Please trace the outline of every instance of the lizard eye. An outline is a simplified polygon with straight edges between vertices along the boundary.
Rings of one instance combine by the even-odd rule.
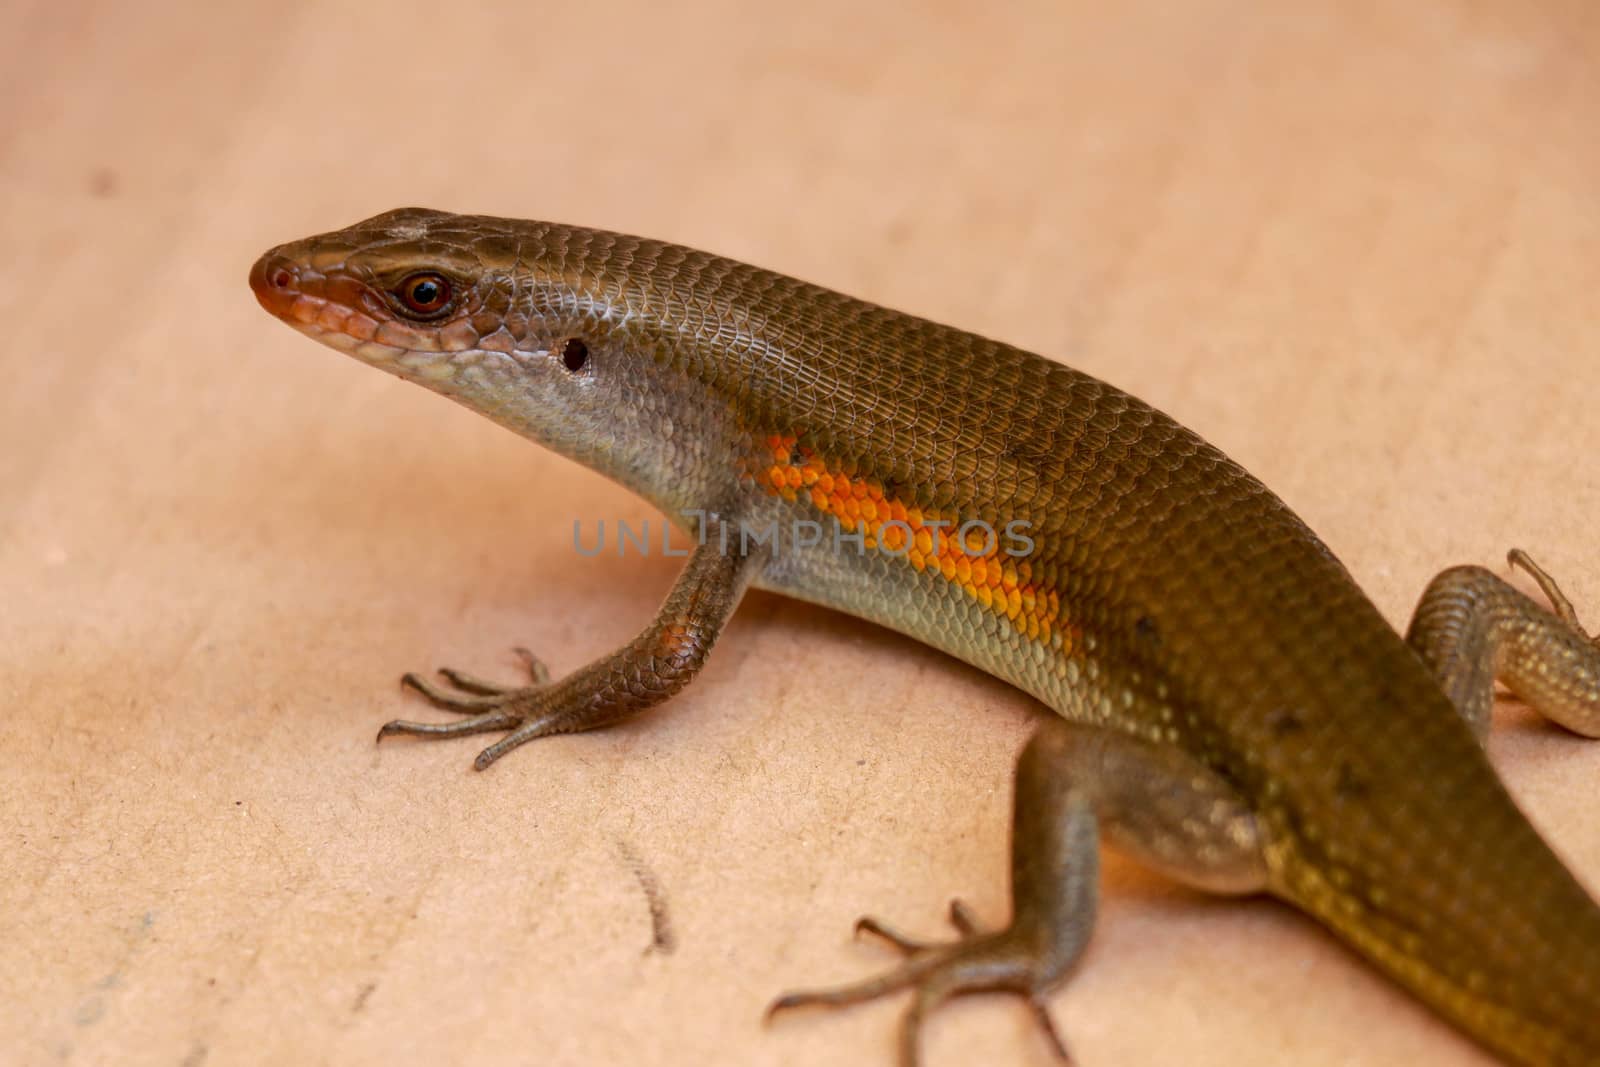
[[[404,307],[413,314],[424,317],[432,317],[443,311],[450,302],[452,291],[449,281],[441,275],[433,272],[420,272],[409,276],[402,281],[395,291]]]

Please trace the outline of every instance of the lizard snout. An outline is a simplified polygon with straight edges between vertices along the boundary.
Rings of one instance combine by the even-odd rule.
[[[250,271],[249,284],[258,301],[269,313],[281,318],[299,295],[299,273],[297,265],[291,260],[274,251],[268,251],[257,260]]]

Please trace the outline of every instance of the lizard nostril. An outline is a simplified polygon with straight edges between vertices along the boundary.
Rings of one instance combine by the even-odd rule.
[[[301,278],[294,262],[283,256],[270,252],[258,259],[251,269],[249,283],[257,298],[271,313],[278,314],[294,304]]]

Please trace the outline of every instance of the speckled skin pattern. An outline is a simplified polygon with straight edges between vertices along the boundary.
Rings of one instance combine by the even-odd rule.
[[[1577,731],[1600,733],[1600,671],[1588,637],[1482,570],[1435,584],[1407,646],[1309,529],[1250,474],[1164,414],[1096,379],[1028,352],[732,261],[669,244],[574,227],[404,209],[267,253],[251,278],[267,309],[316,338],[449,397],[636,490],[674,518],[692,508],[712,517],[682,519],[691,530],[816,520],[829,532],[818,546],[757,547],[724,576],[692,647],[702,657],[747,582],[835,608],[908,634],[1023,688],[1069,721],[1171,752],[1253,819],[1247,846],[1265,869],[1263,888],[1301,907],[1467,1032],[1516,1063],[1600,1064],[1600,911],[1515,808],[1480,748],[1493,676],[1519,664],[1522,693]],[[938,521],[1025,529],[1031,552],[961,551],[948,527],[942,548],[931,542]],[[408,318],[395,293],[420,269],[447,279],[452,303],[438,319]],[[481,729],[513,729],[531,713],[495,711],[493,686],[449,707],[477,713]],[[575,370],[560,358],[571,338],[581,339],[588,358]],[[594,712],[537,731],[595,726]],[[625,669],[656,670],[637,648]],[[834,544],[834,523],[865,545]]]

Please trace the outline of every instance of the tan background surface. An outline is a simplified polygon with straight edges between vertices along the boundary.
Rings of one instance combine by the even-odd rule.
[[[661,5],[579,13],[580,5],[261,5],[5,4],[0,49],[0,911],[0,1062],[146,1064],[890,1064],[896,1003],[758,1025],[771,994],[874,972],[891,957],[847,934],[864,909],[934,933],[952,893],[1001,918],[1009,763],[1037,709],[1006,687],[876,628],[766,596],[751,597],[700,682],[662,711],[602,734],[541,741],[477,776],[473,743],[372,743],[382,720],[419,710],[396,676],[443,662],[510,675],[518,642],[567,670],[629,637],[671,582],[672,560],[574,558],[571,519],[649,514],[626,494],[453,406],[308,343],[260,313],[243,281],[264,247],[406,203],[558,219],[679,239],[1010,340],[1104,376],[1173,412],[1254,469],[1321,531],[1398,625],[1433,571],[1524,544],[1561,576],[1587,618],[1600,621],[1600,422],[1600,29],[1594,4],[1158,2],[1000,7]],[[1480,1055],[1286,908],[1191,895],[1113,858],[1098,937],[1054,1008],[1083,1065],[1485,1063]],[[1492,749],[1519,797],[1590,885],[1600,884],[1599,752],[1506,709]],[[1049,1062],[1015,1002],[977,997],[942,1011],[927,1032],[929,1064]],[[654,952],[636,865],[660,881],[677,947]]]

